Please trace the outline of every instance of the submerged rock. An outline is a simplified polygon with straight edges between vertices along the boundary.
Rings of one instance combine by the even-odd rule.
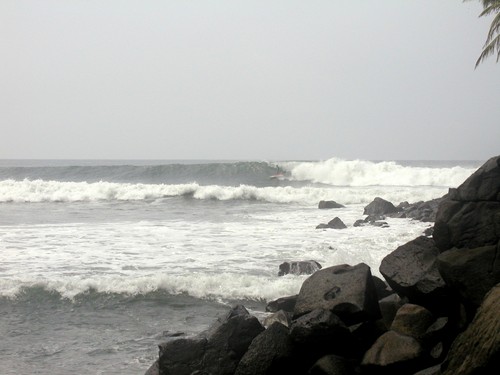
[[[344,208],[345,206],[334,201],[325,201],[323,200],[319,202],[318,207],[320,209],[327,209],[340,208]]]
[[[383,199],[379,197],[375,197],[373,201],[364,208],[363,215],[384,215],[397,212],[400,210],[395,207],[392,203]]]
[[[285,262],[280,265],[279,268],[278,276],[283,276],[288,274],[299,275],[306,275],[311,274],[322,268],[321,264],[316,261],[312,260],[306,261],[299,261]]]

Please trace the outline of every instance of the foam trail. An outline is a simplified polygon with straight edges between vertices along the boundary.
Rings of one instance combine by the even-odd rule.
[[[14,202],[18,203],[98,201],[119,201],[154,200],[169,197],[178,197],[187,196],[202,200],[249,200],[276,203],[294,203],[307,205],[316,204],[321,200],[335,200],[344,204],[353,204],[370,202],[374,197],[379,196],[394,202],[428,200],[442,196],[448,191],[445,187],[433,186],[424,188],[403,186],[384,187],[380,186],[340,187],[315,187],[307,186],[298,188],[290,186],[266,187],[258,187],[246,185],[235,186],[223,186],[217,185],[201,186],[196,183],[167,185],[163,184],[141,184],[98,182],[93,183],[81,182],[65,182],[37,180],[33,181],[27,180],[19,181],[7,180],[0,182],[0,202]]]

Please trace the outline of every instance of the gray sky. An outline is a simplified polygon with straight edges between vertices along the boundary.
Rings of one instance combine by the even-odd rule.
[[[500,153],[500,66],[492,58],[474,70],[474,64],[484,42],[491,19],[479,19],[480,1],[440,0],[208,1],[80,0],[0,0],[0,158],[223,159],[327,159],[333,157],[352,159],[484,159]]]

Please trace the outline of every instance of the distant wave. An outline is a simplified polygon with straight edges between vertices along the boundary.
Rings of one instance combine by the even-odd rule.
[[[204,200],[244,200],[280,203],[316,204],[321,200],[334,200],[343,204],[367,203],[378,195],[394,202],[428,200],[442,196],[447,192],[447,188],[428,186],[424,187],[400,186],[375,186],[345,187],[339,186],[315,187],[311,186],[295,187],[290,186],[260,187],[246,185],[234,186],[207,185],[203,186],[196,183],[184,184],[142,184],[99,182],[90,183],[86,182],[67,182],[36,180],[26,180],[20,181],[6,180],[0,182],[0,202],[32,203],[47,202],[111,201],[125,201],[154,200],[177,197],[183,197]]]
[[[404,166],[391,161],[383,162],[374,162],[359,160],[350,161],[333,158],[322,162],[291,162],[286,164],[286,168],[290,171],[291,177],[296,180],[313,182],[339,186],[421,186],[454,187],[459,185],[475,171],[475,169],[458,166],[443,168],[420,167]]]

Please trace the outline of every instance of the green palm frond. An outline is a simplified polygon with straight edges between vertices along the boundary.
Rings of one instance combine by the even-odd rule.
[[[494,38],[484,47],[482,52],[479,57],[475,65],[476,68],[481,63],[487,58],[492,55],[496,52],[497,54],[496,62],[500,61],[500,34]]]
[[[496,62],[500,61],[500,0],[482,0],[483,10],[479,16],[480,17],[488,16],[492,14],[496,14],[490,26],[486,40],[484,45],[483,50],[478,59],[475,65],[476,68],[481,63],[487,58],[492,55],[497,54]]]

